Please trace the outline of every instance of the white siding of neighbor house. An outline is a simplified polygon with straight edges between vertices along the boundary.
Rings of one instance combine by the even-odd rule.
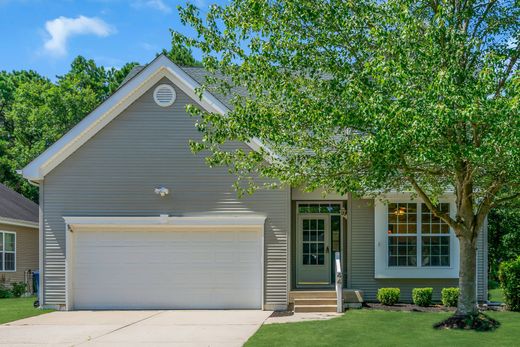
[[[176,86],[177,100],[171,107],[161,108],[153,100],[154,86],[103,129],[47,175],[44,180],[43,198],[44,261],[43,278],[44,294],[43,305],[65,305],[65,225],[62,216],[156,216],[160,214],[179,215],[190,213],[261,213],[267,215],[264,239],[264,287],[264,301],[267,309],[285,307],[287,303],[288,269],[288,235],[290,228],[290,190],[262,190],[249,197],[238,198],[232,186],[235,179],[224,167],[209,168],[205,162],[204,154],[193,154],[188,147],[189,139],[199,139],[200,135],[194,126],[195,120],[186,113],[186,104],[197,104]],[[162,198],[153,192],[158,185],[170,188],[170,194]],[[231,147],[249,149],[243,144],[235,144]],[[166,78],[158,83],[171,83]]]
[[[350,274],[347,274],[349,288],[362,290],[366,301],[375,301],[377,290],[383,287],[397,287],[401,288],[401,300],[406,301],[411,301],[411,295],[413,288],[420,287],[433,287],[433,299],[437,301],[440,300],[440,293],[443,287],[454,287],[458,285],[458,279],[378,279],[374,278],[375,267],[374,244],[375,240],[374,230],[375,226],[374,203],[374,199],[354,199],[350,204],[350,219],[348,231],[351,245],[347,247],[350,253],[347,257],[348,267]],[[478,300],[482,301],[487,299],[487,251],[485,251],[484,240],[487,236],[487,228],[485,228],[479,239],[477,275],[478,281]]]

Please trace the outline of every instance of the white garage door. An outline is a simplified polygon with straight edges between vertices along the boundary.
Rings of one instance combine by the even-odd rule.
[[[71,289],[73,309],[260,309],[262,300],[261,237],[260,232],[250,231],[90,231],[78,230],[73,233],[73,268]]]

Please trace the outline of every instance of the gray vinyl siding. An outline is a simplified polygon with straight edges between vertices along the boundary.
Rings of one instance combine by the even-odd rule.
[[[401,300],[406,301],[411,301],[411,293],[413,288],[418,287],[433,287],[434,290],[433,297],[436,301],[440,300],[440,293],[443,287],[453,287],[458,285],[458,279],[374,279],[374,273],[375,269],[374,242],[374,200],[368,199],[354,199],[351,203],[349,210],[350,214],[349,230],[347,231],[352,244],[348,249],[350,253],[347,257],[349,263],[348,268],[351,272],[348,276],[350,288],[362,290],[366,301],[375,301],[378,288],[387,287],[399,287],[401,290]],[[482,243],[483,237],[479,240],[478,263],[478,296],[480,301],[485,296],[486,286],[484,282],[486,275],[486,264],[484,248]]]
[[[264,303],[270,307],[282,307],[287,304],[288,254],[288,235],[290,228],[290,190],[262,190],[249,197],[238,198],[232,186],[235,178],[229,174],[226,168],[210,168],[206,165],[203,154],[193,155],[188,146],[189,139],[199,139],[200,135],[194,126],[195,120],[186,113],[186,105],[196,103],[176,87],[177,101],[169,108],[158,107],[153,100],[153,87],[121,114],[46,176],[44,182],[43,210],[44,218],[44,305],[63,305],[65,301],[65,225],[62,216],[156,216],[160,214],[179,215],[190,213],[259,213],[267,215],[264,239]],[[154,193],[154,187],[165,186],[172,192],[163,199]],[[249,148],[243,144],[232,144],[231,148]],[[171,83],[165,79],[159,83]]]

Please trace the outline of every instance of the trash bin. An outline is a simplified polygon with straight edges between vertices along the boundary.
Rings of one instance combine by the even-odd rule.
[[[33,286],[34,294],[37,295],[38,295],[39,289],[39,271],[34,271],[33,274],[33,279],[32,277],[33,282]]]
[[[33,289],[34,293],[37,297],[37,299],[33,304],[33,305],[35,308],[39,308],[40,306],[39,299],[38,301],[39,295],[38,296],[39,288],[39,271],[35,271],[34,270],[32,279],[33,281]]]

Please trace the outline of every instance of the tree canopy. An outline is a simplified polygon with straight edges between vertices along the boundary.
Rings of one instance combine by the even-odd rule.
[[[309,0],[281,1],[236,0],[225,6],[213,6],[203,19],[196,6],[188,5],[181,9],[181,19],[197,30],[198,38],[191,39],[174,32],[173,39],[202,50],[204,67],[230,76],[226,81],[208,80],[207,84],[218,83],[221,90],[232,94],[234,107],[225,118],[193,107],[190,111],[201,118],[198,124],[204,139],[191,145],[195,151],[210,150],[209,164],[228,165],[237,175],[239,184],[251,192],[259,188],[253,179],[258,175],[276,179],[285,184],[310,190],[320,187],[341,193],[352,192],[357,195],[378,194],[393,190],[409,190],[415,192],[431,210],[453,228],[461,247],[459,315],[475,313],[475,263],[476,241],[486,216],[491,208],[519,197],[520,171],[520,75],[518,71],[520,10],[518,0],[467,1],[447,0],[420,1],[402,0],[313,1]],[[259,138],[269,149],[260,153],[226,150],[225,142]],[[450,190],[456,194],[456,210],[453,217],[439,210],[438,199]],[[235,87],[246,88],[248,96],[232,92]]]
[[[505,206],[491,211],[489,215],[489,235],[488,239],[489,249],[489,272],[490,278],[496,281],[498,280],[498,273],[500,262],[513,260],[520,256],[520,209],[509,206]]]
[[[182,44],[178,42],[172,41],[172,48],[169,50],[163,49],[160,53],[165,55],[176,64],[180,66],[189,67],[193,67],[202,66],[201,62],[196,60],[193,56],[191,49]]]

